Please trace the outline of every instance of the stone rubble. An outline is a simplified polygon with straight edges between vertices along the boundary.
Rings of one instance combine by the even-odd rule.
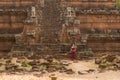
[[[67,65],[68,67],[70,63],[64,62],[66,61],[62,61],[55,59],[40,59],[36,60],[35,58],[35,60],[31,60],[26,58],[22,59],[14,58],[10,58],[12,59],[6,59],[8,60],[4,59],[1,60],[5,62],[4,63],[0,61],[1,62],[0,65],[0,71],[5,72],[39,72],[44,73],[49,72],[49,73],[53,72],[57,72],[57,71],[61,73],[72,74],[76,73],[71,69],[67,69]]]
[[[103,55],[101,58],[97,58],[95,61],[95,64],[98,64],[98,67],[102,70],[120,70],[120,56],[119,55],[109,54],[105,54],[107,55]]]

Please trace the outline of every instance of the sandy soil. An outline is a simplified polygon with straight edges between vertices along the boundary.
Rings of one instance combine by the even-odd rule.
[[[70,66],[67,68],[73,69],[75,72],[75,74],[67,75],[69,74],[54,72],[55,73],[50,73],[42,74],[35,72],[37,73],[32,73],[20,74],[16,74],[16,75],[12,74],[8,75],[10,74],[2,73],[0,75],[0,80],[51,80],[50,76],[54,74],[55,74],[55,75],[57,78],[57,80],[120,80],[120,71],[107,71],[100,73],[97,71],[97,65],[95,65],[93,60],[89,61],[78,61],[72,62],[74,61],[68,61],[68,60],[66,61],[70,63]],[[85,71],[90,69],[94,69],[95,71],[90,73],[86,73]],[[78,74],[78,71],[85,73],[86,74]]]

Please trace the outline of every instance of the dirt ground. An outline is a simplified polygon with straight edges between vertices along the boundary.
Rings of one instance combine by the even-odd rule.
[[[52,80],[51,77],[53,74],[56,78],[57,76],[57,80],[120,80],[120,73],[119,69],[118,71],[112,71],[108,70],[110,71],[100,72],[102,73],[98,72],[98,70],[97,65],[94,64],[94,60],[84,61],[76,61],[64,60],[62,61],[66,61],[70,63],[69,67],[67,68],[74,69],[72,70],[76,72],[73,74],[68,74],[56,72],[52,73],[47,73],[43,74],[39,73],[36,72],[32,73],[18,74],[20,73],[16,74],[12,74],[2,73],[0,75],[0,80]],[[89,72],[91,73],[85,72],[88,70],[91,69],[95,71]],[[78,74],[78,71],[82,72],[80,73],[82,74]]]

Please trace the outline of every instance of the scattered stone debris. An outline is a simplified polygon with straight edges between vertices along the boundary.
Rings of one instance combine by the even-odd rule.
[[[80,75],[83,75],[89,73],[86,71],[78,71],[79,76]]]
[[[0,72],[2,72],[6,70],[5,67],[5,65],[1,64],[0,65]]]
[[[57,80],[57,76],[56,78],[55,74],[51,74],[49,77],[52,79],[50,80]]]
[[[69,74],[74,74],[75,73],[72,69],[68,69],[67,71],[66,69],[66,73]]]
[[[12,58],[11,61],[11,63],[16,64],[18,58]]]
[[[5,73],[5,71],[10,72],[27,72],[25,71],[30,72],[30,71],[33,72],[39,72],[43,73],[50,72],[48,73],[59,71],[61,73],[72,74],[75,72],[71,69],[67,69],[67,65],[68,67],[70,63],[64,62],[66,61],[62,61],[52,58],[54,59],[50,58],[52,59],[42,59],[44,58],[36,60],[35,58],[35,60],[31,60],[26,58],[22,59],[14,58],[9,59],[5,60],[7,59],[1,59],[1,61],[0,60],[1,64],[0,62],[0,71],[4,71]],[[5,62],[1,62],[2,61],[3,61]]]
[[[96,70],[92,69],[87,70],[88,73],[94,72]]]
[[[41,74],[32,74],[37,77],[41,77],[43,75]]]
[[[107,54],[105,55],[100,58],[95,59],[95,63],[98,64],[99,68],[103,70],[107,70],[105,69],[110,70],[120,70],[120,56],[112,54]]]
[[[89,70],[79,71],[78,70],[78,74],[81,75],[87,74],[90,73],[95,72],[95,69],[87,69]]]

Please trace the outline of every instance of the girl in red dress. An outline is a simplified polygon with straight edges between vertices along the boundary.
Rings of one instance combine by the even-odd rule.
[[[76,57],[76,48],[77,48],[75,44],[76,43],[74,43],[71,48],[70,52],[71,56],[71,60],[74,60]]]

